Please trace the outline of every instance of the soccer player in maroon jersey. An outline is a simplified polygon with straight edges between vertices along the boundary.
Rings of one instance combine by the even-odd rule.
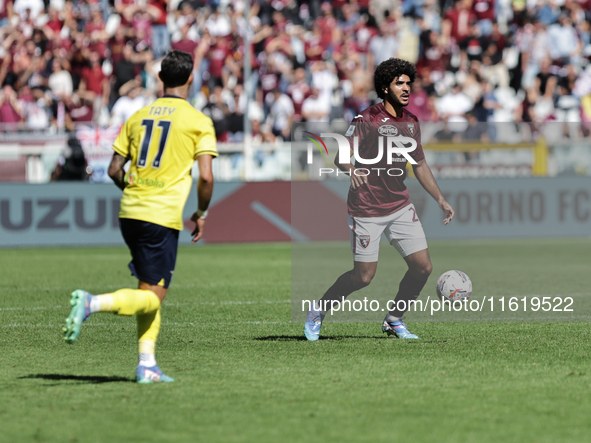
[[[424,189],[434,198],[445,215],[444,224],[448,224],[454,217],[454,210],[444,198],[425,160],[421,144],[418,118],[404,108],[409,104],[410,89],[417,73],[415,66],[408,61],[392,58],[381,63],[376,69],[374,75],[374,88],[383,102],[369,107],[354,118],[346,134],[352,147],[350,153],[354,157],[353,137],[358,137],[358,157],[367,162],[341,162],[338,153],[335,163],[338,168],[350,174],[351,182],[348,198],[348,216],[354,260],[353,269],[341,275],[326,292],[320,301],[314,303],[307,316],[304,331],[308,340],[317,341],[326,310],[330,309],[332,300],[341,302],[351,293],[369,285],[377,270],[380,239],[383,233],[408,264],[408,270],[401,280],[393,309],[385,318],[382,327],[383,332],[404,339],[419,338],[407,330],[402,318],[412,302],[418,297],[432,270],[425,234],[404,182],[407,161],[411,162],[415,175]]]

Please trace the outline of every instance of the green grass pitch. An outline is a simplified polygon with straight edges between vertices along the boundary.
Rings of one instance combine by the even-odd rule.
[[[136,385],[133,380],[137,356],[134,319],[105,314],[94,315],[84,326],[76,344],[65,345],[60,328],[68,313],[69,292],[81,287],[97,294],[137,284],[127,271],[128,253],[124,247],[84,248],[0,249],[0,442],[357,442],[586,442],[591,434],[591,331],[588,323],[482,323],[414,322],[410,330],[422,338],[414,342],[384,338],[379,323],[326,323],[321,334],[326,338],[313,343],[303,340],[302,324],[290,322],[290,245],[284,244],[181,246],[175,276],[163,308],[163,322],[156,355],[162,369],[177,380],[174,384]],[[475,291],[505,295],[558,294],[590,294],[591,241],[579,239],[459,242],[430,242],[430,251],[435,268],[422,297],[432,293],[437,275],[450,268],[461,268],[473,278]],[[396,286],[403,272],[402,259],[380,262],[375,288],[391,280]],[[334,279],[345,269],[327,264],[326,279]]]

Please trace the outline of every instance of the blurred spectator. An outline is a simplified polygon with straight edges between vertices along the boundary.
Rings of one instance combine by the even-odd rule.
[[[494,121],[494,116],[495,110],[503,108],[502,107],[494,92],[492,83],[484,81],[482,83],[482,95],[476,103],[472,112],[475,118],[480,122],[490,122]]]
[[[141,87],[141,83],[137,80],[133,79],[121,86],[120,91],[120,98],[115,103],[111,111],[111,125],[121,125],[136,112],[151,102],[151,98],[146,90]]]
[[[90,20],[86,22],[84,32],[89,38],[88,45],[88,49],[93,52],[97,52],[101,58],[105,58],[107,54],[107,42],[110,36],[108,34],[105,29],[105,23],[102,12],[98,4],[91,7],[91,15]]]
[[[460,44],[463,40],[469,36],[470,28],[477,19],[477,18],[471,7],[472,1],[470,0],[455,0],[452,8],[445,13],[442,29],[442,33],[446,42],[450,40],[452,44]]]
[[[483,67],[482,72],[484,78],[496,86],[503,88],[508,87],[510,80],[509,71],[504,60],[503,52],[506,46],[506,42],[504,37],[499,31],[497,24],[493,24],[491,35],[485,42],[483,47],[484,49],[482,56]]]
[[[517,31],[516,38],[516,44],[521,54],[521,60],[523,76],[520,83],[527,89],[531,85],[540,68],[543,59],[548,58],[548,34],[541,22],[534,21],[533,25],[529,23]]]
[[[2,0],[0,3],[0,28],[8,25],[11,17],[12,17],[14,9],[12,0]]]
[[[313,63],[310,69],[312,78],[311,85],[319,90],[319,95],[329,103],[333,92],[333,91],[338,84],[338,79],[335,72],[334,65],[329,66],[326,62],[320,61]]]
[[[205,26],[211,36],[216,37],[225,37],[229,34],[231,29],[229,20],[225,13],[220,12],[221,7],[218,6],[206,21]]]
[[[17,100],[17,94],[11,86],[7,85],[0,91],[0,130],[16,131],[18,127],[17,125],[21,120],[21,107]]]
[[[491,141],[488,132],[488,125],[479,122],[477,118],[473,112],[469,112],[465,115],[468,122],[468,126],[462,135],[462,141],[474,141],[481,142],[485,143]],[[466,152],[466,160],[471,160],[478,156],[478,152]]]
[[[119,90],[123,85],[139,77],[141,69],[140,65],[137,63],[138,59],[138,54],[135,54],[132,45],[126,44],[122,49],[122,59],[115,65],[113,73],[114,79],[114,90],[117,99],[120,95],[125,95]]]
[[[434,135],[434,140],[442,143],[446,142],[459,141],[459,136],[450,129],[449,122],[445,121],[443,128],[437,131]]]
[[[228,126],[228,130],[230,133],[231,140],[237,142],[242,141],[244,130],[244,101],[245,95],[242,90],[242,86],[238,85],[234,90],[232,95],[232,99],[228,108],[229,112],[227,116]]]
[[[302,119],[301,111],[304,100],[311,95],[311,88],[306,79],[306,72],[303,67],[299,67],[294,72],[294,82],[288,87],[287,92],[293,103],[294,110],[293,121],[299,123]]]
[[[410,112],[417,116],[420,122],[431,121],[431,116],[428,107],[429,96],[422,86],[422,82],[419,77],[411,86],[411,92],[408,106],[405,108]]]
[[[423,5],[422,11],[422,15],[418,18],[417,23],[420,27],[422,31],[432,30],[437,33],[441,33],[442,20],[441,15],[439,11],[439,6],[437,0],[426,0]]]
[[[568,63],[572,60],[576,60],[582,50],[582,46],[575,29],[572,25],[571,19],[565,14],[561,14],[557,23],[551,25],[548,29],[549,53],[553,60],[558,62],[561,64]]]
[[[158,59],[164,57],[170,48],[170,35],[167,26],[167,11],[169,0],[150,0],[149,4],[151,20],[152,42],[152,51],[154,54],[154,58]]]
[[[88,168],[84,152],[79,140],[73,135],[68,138],[67,145],[54,170],[51,175],[51,181],[84,181],[88,180],[89,174]]]
[[[43,0],[15,0],[13,6],[13,12],[20,16],[21,20],[25,21],[30,20],[34,20],[44,11],[45,7]]]
[[[281,136],[286,141],[290,140],[291,125],[293,121],[294,111],[294,107],[291,99],[277,88],[276,88],[264,98],[269,109],[267,120],[268,120],[273,134],[278,137]],[[304,107],[305,109],[305,100],[302,109],[302,115],[306,118]]]
[[[492,35],[493,29],[493,25],[496,19],[495,6],[495,0],[473,0],[472,6],[472,10],[477,20],[481,31],[483,35],[488,36]]]
[[[557,84],[557,79],[556,75],[550,72],[551,64],[551,60],[548,58],[543,61],[541,66],[540,71],[537,75],[534,81],[534,86],[533,86],[538,94],[546,97],[547,98],[552,98]]]
[[[321,13],[322,15],[315,20],[315,27],[320,30],[320,38],[322,47],[328,48],[334,40],[339,31],[337,21],[333,14],[333,5],[329,2],[323,2],[321,6]]]
[[[76,93],[71,96],[65,99],[64,102],[67,112],[65,124],[66,124],[66,128],[72,131],[75,129],[75,125],[79,123],[91,124],[95,117],[94,105],[93,102],[83,97],[79,97]]]
[[[52,73],[49,77],[48,81],[48,85],[54,96],[59,98],[72,95],[73,89],[73,85],[72,78],[69,72],[63,68],[64,61],[58,58],[54,58],[51,63],[52,69]]]
[[[27,99],[23,107],[23,116],[25,120],[27,128],[34,130],[44,130],[49,128],[51,111],[50,110],[51,100],[40,87],[36,87],[31,90],[30,100]],[[23,91],[29,87],[27,86],[20,90]]]
[[[547,26],[552,24],[556,22],[560,14],[560,9],[557,5],[557,2],[554,0],[540,0],[538,9],[535,15],[536,18],[542,25]]]
[[[472,109],[474,104],[462,90],[461,85],[456,83],[453,88],[453,91],[444,95],[437,104],[437,110],[440,116],[445,119],[450,117],[463,119],[465,114]]]
[[[172,49],[173,49],[193,54],[198,45],[198,44],[195,40],[191,39],[188,35],[191,28],[191,24],[187,23],[183,23],[180,29],[180,37],[177,41],[173,41],[172,45]],[[160,56],[155,55],[156,58],[160,58]]]
[[[224,90],[220,85],[215,86],[207,104],[203,110],[204,113],[212,119],[218,141],[227,141],[229,134],[229,123],[227,117],[230,113],[227,105],[224,100],[223,95]]]
[[[427,31],[422,38],[423,41],[422,48],[417,65],[419,72],[426,69],[435,75],[429,78],[429,83],[431,83],[442,76],[451,59],[451,47],[444,45],[442,36],[434,31]]]
[[[110,83],[108,77],[104,74],[102,66],[100,62],[100,57],[98,52],[92,51],[89,57],[89,66],[83,68],[81,78],[77,95],[82,98],[87,100],[93,104],[94,114],[98,115],[102,107],[109,105],[110,89]]]
[[[209,50],[207,54],[209,62],[209,73],[210,79],[209,83],[210,87],[219,86],[223,86],[223,74],[227,59],[232,58],[232,52],[229,45],[229,41],[227,39],[213,36],[211,41]]]
[[[114,35],[109,39],[108,45],[110,50],[111,62],[114,65],[118,65],[120,61],[124,58],[123,53],[128,40],[126,36],[126,27],[119,26],[116,30]]]
[[[383,61],[395,56],[396,58],[399,44],[396,34],[396,22],[384,22],[380,27],[380,34],[371,39],[369,46],[369,60],[368,65],[375,68],[378,65]]]
[[[305,99],[302,106],[302,115],[307,122],[328,122],[330,113],[330,102],[320,95],[320,90],[313,86],[311,96]]]
[[[276,141],[275,137],[272,133],[268,132],[258,119],[254,119],[252,122],[252,139],[253,143],[258,144],[267,142],[272,143]]]

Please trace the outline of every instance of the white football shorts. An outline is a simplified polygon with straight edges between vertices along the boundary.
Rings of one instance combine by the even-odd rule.
[[[383,232],[388,241],[403,257],[428,248],[425,235],[414,205],[410,204],[399,210],[386,216],[376,217],[356,217],[348,216],[348,221],[351,234],[351,246],[355,262],[378,262],[380,240]]]

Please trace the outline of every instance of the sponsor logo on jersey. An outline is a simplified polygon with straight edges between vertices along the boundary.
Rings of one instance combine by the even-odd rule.
[[[165,183],[156,179],[151,179],[147,178],[137,177],[136,174],[130,174],[128,181],[129,184],[141,185],[159,188],[163,188],[165,185]]]
[[[414,135],[414,123],[408,123],[407,125],[409,130],[410,130],[411,135]]]
[[[369,246],[370,242],[370,235],[359,235],[358,237],[360,245],[365,249]]]
[[[355,128],[355,126],[354,125],[350,125],[350,126],[347,131],[346,130],[345,136],[349,136],[353,135]]]
[[[360,114],[358,115],[357,115],[353,118],[361,118],[364,116]]]
[[[380,121],[385,122],[391,118],[385,117],[387,118],[384,118]]]
[[[395,126],[389,125],[383,125],[378,128],[378,132],[382,135],[387,136],[395,136],[398,134],[398,130]]]

